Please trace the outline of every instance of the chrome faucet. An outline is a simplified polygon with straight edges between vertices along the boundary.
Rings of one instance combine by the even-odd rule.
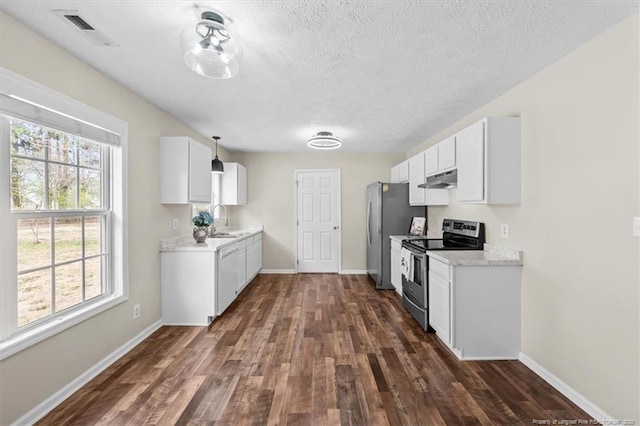
[[[225,227],[228,227],[228,218],[225,205],[220,204],[215,204],[211,209],[211,214],[213,218],[214,216],[214,221],[212,225],[212,235],[216,232],[215,221],[215,216],[214,212],[217,207],[221,207],[224,211],[224,221]]]

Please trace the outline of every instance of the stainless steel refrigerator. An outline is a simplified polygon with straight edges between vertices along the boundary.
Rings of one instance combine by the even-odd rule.
[[[404,184],[375,182],[367,186],[367,227],[366,231],[367,257],[367,272],[376,283],[377,289],[393,289],[390,273],[390,235],[407,235],[412,217],[426,217],[426,207],[413,207],[409,205],[409,184]]]

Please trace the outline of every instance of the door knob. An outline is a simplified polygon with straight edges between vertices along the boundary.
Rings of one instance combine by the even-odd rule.
[[[335,230],[339,229],[339,226],[333,226],[334,231]]]

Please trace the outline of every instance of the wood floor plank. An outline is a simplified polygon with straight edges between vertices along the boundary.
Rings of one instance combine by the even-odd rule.
[[[77,424],[123,425],[158,424],[197,425],[286,425],[387,425],[531,424],[533,419],[590,419],[585,413],[518,361],[460,362],[434,335],[425,333],[404,309],[400,298],[393,291],[377,291],[373,282],[365,275],[300,274],[296,275],[259,275],[210,327],[162,327],[39,421],[39,425]]]

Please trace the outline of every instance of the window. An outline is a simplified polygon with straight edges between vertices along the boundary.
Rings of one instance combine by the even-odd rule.
[[[198,214],[199,211],[204,210],[211,212],[212,207],[220,204],[221,200],[221,175],[212,173],[212,193],[211,197],[212,203],[210,204],[191,204],[192,217]],[[213,214],[214,220],[221,218],[220,208],[216,208]]]
[[[17,261],[17,320],[18,330],[38,324],[111,293],[109,283],[105,275],[110,256],[106,242],[110,227],[108,166],[110,148],[97,142],[21,120],[9,119],[11,212],[16,221]]]
[[[0,70],[0,139],[1,143],[0,162],[0,222],[3,236],[0,240],[0,360],[12,354],[126,300],[128,293],[126,278],[126,224],[125,205],[126,123],[77,102],[1,68]]]

